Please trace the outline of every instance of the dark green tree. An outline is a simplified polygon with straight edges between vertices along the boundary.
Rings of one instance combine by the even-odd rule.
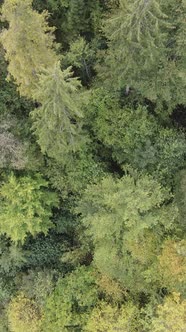
[[[170,127],[161,125],[156,117],[151,114],[146,107],[140,106],[136,108],[130,107],[121,108],[117,99],[117,97],[101,89],[97,89],[93,94],[87,107],[86,116],[87,124],[93,132],[95,137],[107,148],[109,148],[113,158],[119,165],[129,164],[136,169],[142,170],[151,174],[167,183],[172,181],[175,174],[184,167],[185,161],[185,151],[186,143],[185,136],[183,132]]]

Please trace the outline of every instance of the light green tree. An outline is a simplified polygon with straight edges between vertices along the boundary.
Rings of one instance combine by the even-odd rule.
[[[25,331],[40,332],[41,321],[42,315],[40,310],[36,303],[28,298],[22,293],[16,297],[13,298],[10,303],[8,307],[8,324],[11,332],[23,332]]]
[[[150,290],[151,278],[148,276],[151,270],[151,266],[156,260],[156,252],[160,250],[156,233],[160,242],[164,232],[173,229],[177,214],[177,207],[173,204],[167,204],[171,198],[171,194],[150,176],[138,176],[137,180],[129,176],[125,176],[120,179],[115,179],[110,176],[105,178],[98,184],[90,186],[86,189],[82,199],[77,208],[77,212],[82,214],[82,221],[84,226],[87,230],[86,233],[92,239],[94,246],[94,262],[98,268],[102,273],[118,280],[127,288],[132,292],[145,291]]]
[[[102,302],[98,306],[94,308],[91,314],[87,324],[83,330],[83,331],[88,332],[103,332],[107,331],[108,332],[119,331],[132,332],[136,331],[137,323],[138,310],[137,309],[133,304],[129,303],[124,306],[123,304],[120,309],[117,307],[113,307],[110,305],[106,303]]]
[[[44,12],[41,14],[32,9],[32,0],[5,0],[2,9],[2,20],[9,22],[9,27],[1,32],[1,41],[6,52],[5,56],[8,63],[8,67],[9,77],[12,77],[17,85],[21,95],[31,98],[33,91],[36,87],[36,83],[38,82],[38,75],[42,70],[44,68],[49,68],[58,59],[53,48],[54,44],[54,37],[52,33],[54,29],[48,26],[47,21],[48,13]]]
[[[47,153],[51,157],[57,159],[64,158],[64,154],[68,151],[75,151],[78,142],[80,127],[80,120],[82,116],[81,112],[79,110],[78,105],[77,90],[81,85],[77,78],[73,78],[70,67],[63,71],[61,71],[59,61],[50,69],[46,70],[40,75],[37,90],[34,95],[35,99],[41,103],[41,106],[32,111],[31,115],[34,122],[33,129],[38,138],[38,142],[43,153]]]
[[[16,243],[20,241],[23,243],[28,233],[33,235],[33,236],[40,232],[44,232],[46,234],[49,228],[53,225],[49,218],[52,216],[52,207],[57,206],[58,202],[57,194],[47,191],[48,183],[39,174],[34,178],[27,176],[16,178],[12,173],[8,178],[6,182],[3,183],[0,189],[0,205],[1,209],[0,220],[0,234],[6,234],[9,238]]]
[[[185,23],[183,17],[186,10],[185,1],[172,1],[152,0],[131,0],[133,1],[120,0],[118,9],[114,10],[113,14],[106,20],[104,28],[105,34],[109,41],[109,47],[106,58],[106,68],[108,79],[112,74],[112,87],[114,80],[115,87],[125,89],[127,93],[129,88],[134,89],[144,97],[156,104],[157,108],[163,105],[172,110],[176,104],[185,104],[186,100],[183,92],[186,86],[185,75],[185,57],[180,47],[181,43],[185,44],[184,39]],[[175,15],[175,13],[182,13],[180,19],[180,15]]]
[[[184,332],[186,329],[186,300],[181,300],[180,294],[178,293],[173,293],[172,296],[167,297],[162,305],[159,305],[156,312],[157,316],[154,316],[152,320],[152,324],[150,327],[150,331],[157,332]]]
[[[172,292],[175,291],[179,291],[184,293],[185,289],[186,289],[185,285],[186,273],[186,242],[185,240],[177,241],[171,239],[164,241],[161,254],[158,257],[158,268],[160,276],[162,279],[162,285]]]

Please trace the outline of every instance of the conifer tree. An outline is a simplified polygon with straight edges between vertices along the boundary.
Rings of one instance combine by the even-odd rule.
[[[34,121],[33,128],[38,139],[39,144],[43,153],[47,153],[51,157],[58,159],[65,156],[63,155],[68,151],[74,151],[78,142],[79,120],[82,116],[78,109],[78,102],[76,92],[81,83],[76,78],[72,78],[72,73],[70,67],[63,71],[61,71],[59,61],[50,69],[46,70],[40,75],[39,80],[38,88],[34,95],[36,99],[41,103],[41,106],[36,109],[32,113],[32,118]]]
[[[133,1],[120,0],[120,6],[109,19],[105,22],[104,30],[109,42],[109,48],[106,60],[106,68],[107,72],[106,76],[114,75],[116,88],[128,89],[130,87],[134,89],[144,97],[155,103],[158,106],[167,105],[168,108],[173,109],[176,104],[185,104],[186,100],[183,91],[186,85],[184,75],[185,71],[184,56],[180,49],[180,45],[184,41],[185,21],[177,17],[173,20],[173,12],[176,1],[166,2],[159,0],[131,0]],[[180,1],[176,9],[184,13],[185,9],[184,2]]]
[[[40,14],[32,9],[32,0],[5,0],[5,1],[2,7],[2,19],[8,22],[9,26],[8,28],[3,30],[1,34],[1,41],[6,52],[5,58],[9,63],[8,67],[9,77],[12,77],[17,85],[21,95],[26,96],[31,98],[34,89],[38,80],[38,75],[42,70],[43,68],[47,68],[53,65],[57,58],[56,54],[52,48],[54,45],[54,38],[52,34],[54,30],[53,28],[49,27],[46,20],[48,16],[47,11]]]

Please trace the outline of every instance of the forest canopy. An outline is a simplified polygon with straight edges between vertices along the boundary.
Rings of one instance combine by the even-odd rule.
[[[5,0],[0,2],[1,11],[0,54],[0,290],[0,332],[111,332],[115,331],[136,332],[186,332],[186,103],[186,0],[23,0]]]

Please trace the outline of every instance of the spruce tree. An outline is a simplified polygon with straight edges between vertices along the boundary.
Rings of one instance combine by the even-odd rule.
[[[80,126],[79,121],[82,116],[78,109],[78,102],[76,92],[80,85],[78,79],[71,77],[72,73],[70,67],[63,71],[61,71],[59,62],[54,65],[53,68],[46,70],[40,75],[37,90],[34,96],[41,104],[41,106],[35,109],[31,114],[33,121],[34,119],[33,130],[38,138],[38,142],[43,153],[47,153],[51,157],[58,159],[63,158],[65,153],[69,151],[75,151],[78,141]]]
[[[144,97],[155,103],[157,107],[164,105],[169,109],[173,109],[178,104],[185,104],[186,100],[183,91],[186,85],[184,73],[185,73],[184,55],[181,50],[180,46],[184,41],[185,22],[183,18],[185,11],[184,1],[180,1],[176,9],[181,13],[181,17],[173,15],[176,1],[166,2],[159,0],[131,0],[133,1],[120,0],[119,8],[106,20],[104,27],[104,31],[107,38],[109,47],[106,58],[106,76],[110,79],[111,75],[114,76],[114,80],[115,88],[120,88],[124,89],[128,92],[129,87],[133,89]]]

